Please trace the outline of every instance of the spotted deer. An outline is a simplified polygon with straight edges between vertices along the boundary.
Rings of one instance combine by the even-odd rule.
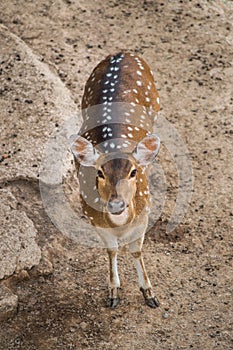
[[[80,185],[80,196],[82,208],[84,213],[94,227],[107,248],[109,260],[109,291],[108,306],[114,308],[119,304],[118,291],[120,284],[117,266],[117,257],[119,240],[129,244],[129,249],[134,259],[139,281],[140,289],[148,306],[152,308],[159,306],[159,302],[154,295],[143,261],[142,248],[145,233],[148,223],[148,216],[150,209],[150,197],[147,176],[149,166],[158,153],[160,144],[159,137],[153,133],[153,127],[156,115],[160,108],[158,93],[156,89],[152,73],[145,61],[136,55],[125,52],[121,52],[109,56],[98,64],[87,81],[82,101],[82,109],[83,121],[81,129],[78,135],[72,135],[70,141],[70,147],[74,157]]]

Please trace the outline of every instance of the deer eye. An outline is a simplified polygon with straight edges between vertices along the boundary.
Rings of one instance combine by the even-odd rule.
[[[133,169],[135,170],[132,170],[130,174],[130,178],[132,178],[136,176],[137,170],[138,169]]]
[[[97,172],[98,177],[104,179],[104,175],[102,171],[100,170],[98,170],[98,174]]]

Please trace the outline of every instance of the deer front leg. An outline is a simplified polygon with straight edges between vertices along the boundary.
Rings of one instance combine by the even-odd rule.
[[[109,298],[107,304],[108,307],[114,308],[118,305],[119,301],[118,294],[118,289],[120,286],[120,282],[118,274],[117,263],[117,248],[108,248],[107,250],[109,258]]]
[[[96,228],[96,230],[98,234],[102,240],[104,244],[107,249],[107,251],[109,259],[109,296],[107,302],[107,306],[113,308],[114,308],[118,305],[119,301],[118,294],[118,289],[120,286],[120,282],[118,274],[117,263],[117,259],[118,245],[117,238],[113,235],[108,230],[101,228]]]
[[[144,237],[142,237],[137,240],[131,243],[130,242],[129,248],[131,253],[134,258],[136,268],[138,275],[140,291],[141,291],[144,297],[146,303],[149,307],[154,308],[158,307],[159,306],[159,302],[155,296],[154,295],[152,288],[151,283],[147,274],[144,263],[142,253],[142,248]]]

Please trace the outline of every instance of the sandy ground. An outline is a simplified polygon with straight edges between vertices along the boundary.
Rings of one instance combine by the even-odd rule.
[[[170,234],[166,234],[165,227],[174,204],[178,188],[176,168],[164,146],[161,150],[158,160],[163,167],[167,181],[167,201],[160,219],[147,235],[144,247],[146,265],[157,296],[161,303],[160,309],[152,310],[145,306],[137,286],[137,280],[131,257],[126,248],[122,248],[119,260],[120,275],[122,280],[121,303],[117,309],[111,311],[105,307],[107,262],[105,254],[101,249],[84,247],[66,238],[53,226],[44,210],[40,196],[38,182],[22,177],[9,182],[5,181],[1,186],[10,189],[18,201],[20,207],[33,222],[38,232],[38,242],[44,257],[39,267],[16,274],[5,282],[19,299],[17,315],[0,323],[0,349],[46,350],[113,349],[204,349],[211,350],[232,349],[232,216],[232,125],[233,107],[232,86],[233,2],[225,0],[184,1],[78,1],[74,0],[8,1],[2,0],[0,4],[0,22],[23,41],[49,68],[64,84],[71,94],[73,100],[79,107],[85,81],[96,64],[108,54],[123,48],[141,54],[154,71],[162,105],[162,115],[173,124],[186,143],[191,156],[195,181],[191,203],[187,213],[180,226]],[[22,82],[27,90],[27,77],[22,77]]]

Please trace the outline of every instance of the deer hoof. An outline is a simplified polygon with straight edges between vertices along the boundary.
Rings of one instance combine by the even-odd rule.
[[[152,308],[160,307],[158,306],[160,305],[158,300],[153,294],[153,293],[152,289],[146,289],[140,288],[140,292],[141,291],[143,295],[147,306],[151,307]]]
[[[152,308],[156,308],[159,307],[160,304],[156,297],[151,297],[153,298],[145,298],[146,305]]]
[[[117,307],[119,303],[119,299],[117,298],[108,298],[107,303],[107,307],[111,308],[113,309]]]

